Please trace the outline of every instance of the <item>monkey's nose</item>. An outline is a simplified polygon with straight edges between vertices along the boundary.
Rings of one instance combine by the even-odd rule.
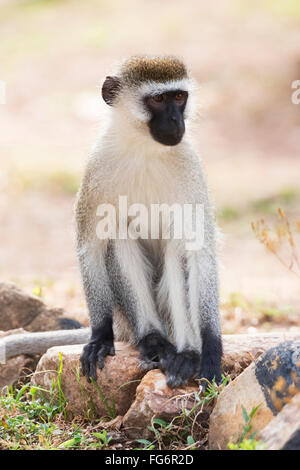
[[[178,120],[176,116],[174,115],[171,116],[171,121],[175,122],[176,124],[178,121]]]

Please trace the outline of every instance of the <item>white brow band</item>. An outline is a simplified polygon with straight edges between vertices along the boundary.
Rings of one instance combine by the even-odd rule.
[[[154,95],[163,93],[167,91],[178,90],[189,91],[191,87],[189,79],[185,78],[180,80],[173,80],[165,82],[157,82],[151,81],[143,83],[138,89],[139,94],[143,96],[148,95]]]

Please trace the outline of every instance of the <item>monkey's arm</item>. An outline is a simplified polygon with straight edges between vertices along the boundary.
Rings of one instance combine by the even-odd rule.
[[[112,318],[114,306],[114,301],[109,282],[105,261],[105,247],[99,243],[98,250],[92,243],[89,245],[84,245],[78,248],[78,255],[84,290],[89,312],[91,328],[91,337],[88,343],[84,348],[81,357],[82,370],[88,381],[92,378],[96,381],[97,377],[96,366],[102,369],[104,365],[104,358],[108,355],[115,355]]]
[[[219,307],[218,279],[217,268],[215,258],[207,261],[210,263],[210,268],[205,278],[201,289],[200,306],[200,315],[202,346],[202,356],[200,372],[199,376],[206,378],[211,382],[214,377],[218,384],[221,380],[221,368],[222,346],[221,328],[220,324]]]
[[[194,280],[191,279],[189,286],[191,317],[199,323],[202,346],[201,351],[201,365],[198,377],[207,379],[211,382],[214,377],[218,384],[221,379],[221,370],[222,342],[219,311],[218,272],[215,253],[208,250],[204,247],[199,253],[193,253],[189,261],[189,269],[196,273]],[[203,383],[206,388],[207,382]]]
[[[91,329],[91,338],[84,348],[81,357],[82,372],[90,382],[90,378],[97,379],[97,365],[101,370],[104,365],[104,359],[106,355],[115,355],[112,319],[114,304],[114,300],[110,287],[105,262],[106,242],[97,238],[97,210],[98,206],[102,200],[103,195],[99,186],[99,174],[95,171],[93,157],[89,161],[76,201],[75,206],[77,241],[77,253],[84,291],[89,313]]]

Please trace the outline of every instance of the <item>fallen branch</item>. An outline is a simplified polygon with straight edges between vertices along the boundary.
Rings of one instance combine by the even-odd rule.
[[[75,344],[83,344],[88,342],[90,335],[90,328],[81,328],[74,330],[60,330],[45,332],[39,332],[20,334],[14,334],[0,339],[0,348],[1,354],[6,360],[19,355],[30,355],[43,354],[50,348],[54,346],[70,345]]]
[[[292,333],[287,332],[252,334],[228,335],[223,335],[223,347],[224,351],[223,358],[224,372],[237,375],[255,359],[261,354],[270,348],[284,341],[291,340],[300,340],[300,329]],[[90,335],[90,328],[81,328],[74,330],[60,330],[45,332],[39,332],[20,334],[14,334],[0,339],[0,351],[6,360],[19,355],[27,355],[44,354],[50,347],[78,344],[84,344],[88,342]],[[5,357],[3,353],[5,350]]]

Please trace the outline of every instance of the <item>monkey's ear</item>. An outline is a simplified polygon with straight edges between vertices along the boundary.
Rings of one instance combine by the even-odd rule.
[[[102,89],[102,96],[104,100],[108,105],[112,105],[121,87],[121,83],[120,79],[116,76],[107,76],[103,84]]]

